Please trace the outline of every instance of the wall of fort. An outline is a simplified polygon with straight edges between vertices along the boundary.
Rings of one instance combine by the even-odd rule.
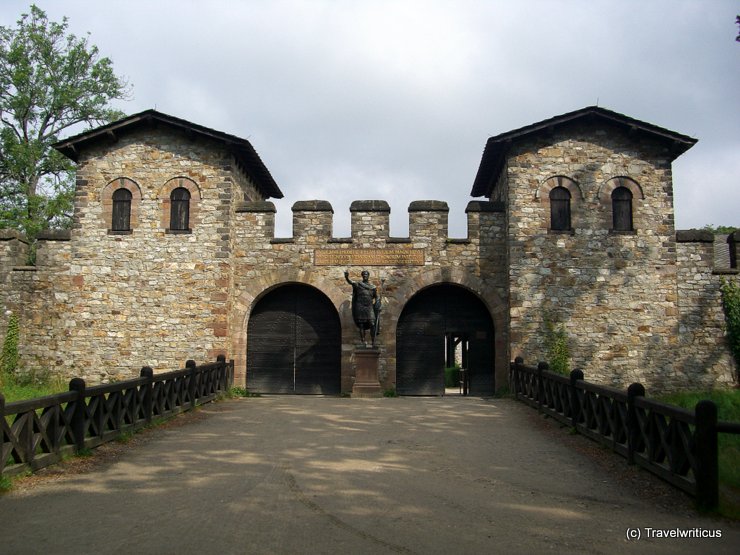
[[[512,356],[547,359],[548,321],[567,330],[573,367],[585,369],[590,379],[621,387],[638,380],[650,388],[670,389],[677,385],[725,382],[729,374],[727,359],[717,359],[717,345],[722,342],[721,313],[717,300],[717,280],[711,277],[711,264],[697,270],[694,258],[678,257],[674,227],[670,157],[662,146],[639,140],[623,130],[578,126],[566,128],[540,142],[533,140],[518,145],[509,156],[504,184],[507,190],[493,193],[508,199],[508,230]],[[627,187],[632,193],[633,224],[631,232],[613,230],[611,192],[618,187]],[[551,229],[550,192],[557,186],[570,190],[571,226],[566,230]],[[704,326],[706,320],[689,323],[691,308],[704,304],[712,307],[705,316],[712,321],[691,342],[680,331]],[[699,291],[686,285],[686,280],[698,272],[713,285]],[[684,347],[692,356],[676,357]],[[681,304],[679,294],[689,295]],[[691,248],[685,243],[682,253]]]
[[[740,285],[740,275],[737,268],[716,267],[714,237],[709,231],[677,231],[678,288],[679,312],[679,348],[673,353],[676,360],[675,373],[667,378],[679,383],[690,382],[700,388],[709,388],[721,385],[731,385],[737,370],[726,343],[724,314],[721,303],[721,280],[733,280]]]
[[[78,162],[74,225],[70,232],[44,235],[37,244],[36,266],[27,266],[29,245],[19,234],[0,231],[0,309],[17,313],[21,320],[21,358],[25,370],[45,369],[99,383],[130,377],[146,364],[161,372],[182,365],[186,359],[213,360],[219,353],[236,360],[236,384],[246,385],[250,314],[262,298],[290,282],[312,286],[335,307],[341,326],[341,390],[351,392],[355,374],[354,350],[360,339],[351,315],[351,288],[344,278],[345,269],[357,281],[362,270],[370,270],[370,282],[382,287],[383,303],[379,366],[382,389],[396,386],[397,328],[406,305],[417,294],[439,284],[456,284],[475,295],[492,316],[496,388],[507,385],[509,361],[520,354],[528,362],[547,359],[547,322],[565,327],[574,366],[585,370],[590,380],[618,386],[641,380],[650,390],[730,384],[735,366],[726,345],[719,290],[721,278],[739,280],[737,269],[716,269],[711,236],[704,232],[674,232],[670,152],[621,128],[561,126],[548,137],[530,138],[513,146],[488,201],[472,201],[467,206],[468,237],[449,238],[447,203],[419,200],[409,205],[409,237],[389,236],[390,205],[382,200],[359,200],[351,205],[351,237],[334,237],[332,205],[319,199],[294,203],[292,237],[275,237],[275,206],[264,198],[223,142],[211,142],[165,128],[145,129],[86,149]],[[632,192],[632,230],[613,230],[611,193],[621,186]],[[570,227],[552,229],[550,192],[558,186],[570,192]],[[190,197],[189,229],[170,229],[171,192],[186,188]],[[130,230],[115,231],[112,221],[113,192],[122,188],[131,193]],[[0,338],[4,337],[8,316],[0,317]]]
[[[390,206],[384,201],[355,201],[350,207],[352,237],[333,238],[333,209],[327,201],[300,201],[293,205],[293,236],[289,238],[274,238],[275,208],[271,202],[242,203],[236,207],[233,260],[234,276],[234,297],[230,333],[238,380],[244,378],[248,337],[247,330],[250,311],[262,295],[285,283],[303,283],[315,287],[327,296],[338,311],[342,330],[342,391],[351,391],[355,373],[352,355],[360,337],[351,315],[352,288],[345,282],[344,271],[348,270],[352,280],[359,280],[361,271],[366,269],[371,273],[370,281],[379,287],[383,279],[382,331],[377,344],[381,351],[379,370],[382,388],[387,389],[395,387],[396,353],[396,325],[406,302],[424,288],[443,283],[455,283],[475,293],[491,312],[494,320],[496,380],[506,383],[508,366],[504,207],[493,203],[473,201],[467,206],[468,238],[451,240],[448,236],[448,206],[440,201],[416,201],[409,206],[409,238],[389,237]]]
[[[7,287],[5,306],[21,312],[21,356],[29,368],[49,368],[97,382],[126,378],[146,364],[160,371],[182,365],[189,357],[210,360],[228,351],[228,301],[231,284],[231,223],[233,196],[240,200],[260,198],[228,153],[177,134],[147,131],[146,135],[132,135],[115,143],[112,149],[91,149],[78,163],[74,226],[67,240],[39,241],[36,267],[8,270],[3,266]],[[190,190],[190,230],[169,230],[169,195],[174,186]],[[132,192],[131,231],[111,231],[111,192],[123,186]]]

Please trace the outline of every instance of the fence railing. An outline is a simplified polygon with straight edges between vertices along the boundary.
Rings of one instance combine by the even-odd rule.
[[[633,383],[626,391],[586,382],[582,371],[574,370],[568,377],[550,372],[547,363],[540,362],[537,367],[526,366],[519,356],[511,365],[510,383],[516,398],[534,407],[578,432],[610,448],[627,459],[629,464],[637,464],[695,497],[697,506],[703,509],[717,508],[719,497],[718,456],[718,433],[740,434],[740,423],[717,421],[717,406],[711,400],[700,401],[692,411],[645,398],[645,389],[640,383]]]
[[[0,447],[0,474],[9,475],[36,470],[57,462],[67,455],[93,448],[119,437],[124,433],[144,427],[156,418],[166,418],[213,400],[219,394],[228,391],[233,383],[234,363],[219,355],[217,362],[199,366],[192,360],[187,362],[185,369],[155,375],[150,367],[143,367],[138,378],[112,384],[86,387],[84,379],[75,378],[70,381],[68,392],[34,399],[6,404],[4,398],[0,393],[0,428],[2,432]]]

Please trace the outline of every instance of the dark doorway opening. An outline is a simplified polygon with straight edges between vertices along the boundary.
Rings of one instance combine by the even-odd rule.
[[[445,368],[453,368],[457,363],[462,371],[456,374],[459,391],[468,394],[481,396],[492,395],[494,391],[494,333],[493,322],[485,305],[477,296],[461,286],[450,284],[440,284],[424,289],[408,301],[401,314],[397,328],[396,390],[401,395],[444,395],[446,386]]]
[[[247,387],[250,391],[264,393],[324,394],[336,395],[340,393],[341,383],[341,327],[337,312],[330,300],[322,293],[313,287],[302,284],[288,284],[271,291],[258,301],[251,313],[247,333]]]

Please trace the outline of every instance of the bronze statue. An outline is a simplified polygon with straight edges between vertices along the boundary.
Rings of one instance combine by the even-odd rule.
[[[366,270],[361,271],[362,281],[353,281],[349,279],[349,271],[344,272],[345,279],[353,287],[352,304],[352,310],[353,320],[359,329],[361,341],[366,345],[366,330],[370,330],[372,346],[375,346],[376,337],[379,333],[380,327],[381,298],[379,294],[376,286],[369,282],[369,272]]]

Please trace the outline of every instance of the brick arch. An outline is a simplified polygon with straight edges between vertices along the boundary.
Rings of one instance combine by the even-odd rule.
[[[178,188],[184,188],[188,190],[190,194],[190,221],[189,225],[191,229],[195,228],[199,222],[199,210],[201,198],[201,192],[199,186],[192,179],[185,177],[176,177],[167,181],[160,189],[157,196],[161,206],[160,215],[160,226],[164,229],[169,229],[170,211],[171,203],[170,198],[172,191]]]
[[[630,190],[635,200],[644,200],[644,194],[641,186],[634,179],[624,176],[614,176],[601,184],[598,194],[599,201],[602,206],[611,206],[611,196],[614,190],[620,187],[625,187]]]
[[[558,175],[545,179],[539,186],[535,194],[535,199],[541,202],[548,202],[550,193],[555,188],[561,186],[568,190],[571,194],[572,199],[584,200],[585,198],[580,186],[575,180],[565,176]]]
[[[345,280],[333,282],[327,280],[309,270],[297,269],[290,270],[275,270],[263,273],[258,277],[239,284],[239,293],[233,304],[232,311],[232,328],[230,332],[231,353],[235,363],[235,383],[243,386],[245,379],[247,344],[247,333],[249,320],[252,310],[260,299],[281,286],[292,283],[299,283],[312,286],[325,295],[331,302],[339,315],[343,339],[346,337],[346,330],[354,325],[349,307],[349,297],[346,288],[339,287]],[[343,375],[345,371],[343,359]]]
[[[406,303],[414,296],[423,290],[433,286],[447,283],[460,286],[477,296],[487,308],[493,321],[494,330],[495,356],[494,362],[496,388],[508,384],[509,363],[508,342],[507,332],[508,328],[508,304],[493,287],[487,285],[479,278],[467,270],[460,268],[433,268],[417,274],[400,285],[394,292],[392,297],[389,301],[388,309],[384,308],[393,317],[384,319],[383,340],[385,345],[392,344],[392,354],[396,349],[396,336],[398,319]],[[395,383],[395,356],[392,356],[392,366],[389,370]]]
[[[131,203],[130,227],[133,232],[139,225],[138,216],[142,198],[142,194],[140,186],[132,179],[125,177],[119,177],[112,180],[104,186],[100,193],[100,201],[103,209],[102,214],[105,229],[109,231],[112,229],[113,193],[120,189],[126,189],[132,194]]]
[[[386,280],[379,343],[387,353],[388,365],[384,370],[386,377],[383,388],[395,385],[396,337],[398,319],[406,303],[416,294],[422,290],[435,285],[450,283],[461,286],[477,296],[487,308],[493,321],[495,338],[495,380],[498,388],[508,383],[509,360],[507,331],[508,305],[493,287],[487,286],[480,278],[461,268],[433,268],[413,275],[398,283]],[[345,281],[339,269],[337,279],[330,279],[309,269],[275,270],[263,273],[238,285],[239,293],[232,306],[230,338],[231,354],[235,361],[235,383],[243,385],[245,378],[248,327],[250,314],[258,301],[272,290],[289,283],[300,283],[313,286],[329,298],[337,311],[342,329],[342,343],[352,345],[357,342],[357,332],[351,313],[351,289]],[[351,353],[342,351],[342,369],[343,391],[351,390]],[[378,284],[381,276],[370,268],[372,282]]]
[[[535,199],[541,203],[543,212],[540,227],[543,231],[553,229],[553,225],[551,211],[551,202],[550,195],[553,190],[559,187],[566,189],[570,193],[569,212],[569,229],[563,229],[557,228],[559,233],[565,232],[572,233],[581,216],[580,210],[585,197],[578,183],[572,179],[561,175],[557,175],[546,179],[541,183],[536,192]]]

